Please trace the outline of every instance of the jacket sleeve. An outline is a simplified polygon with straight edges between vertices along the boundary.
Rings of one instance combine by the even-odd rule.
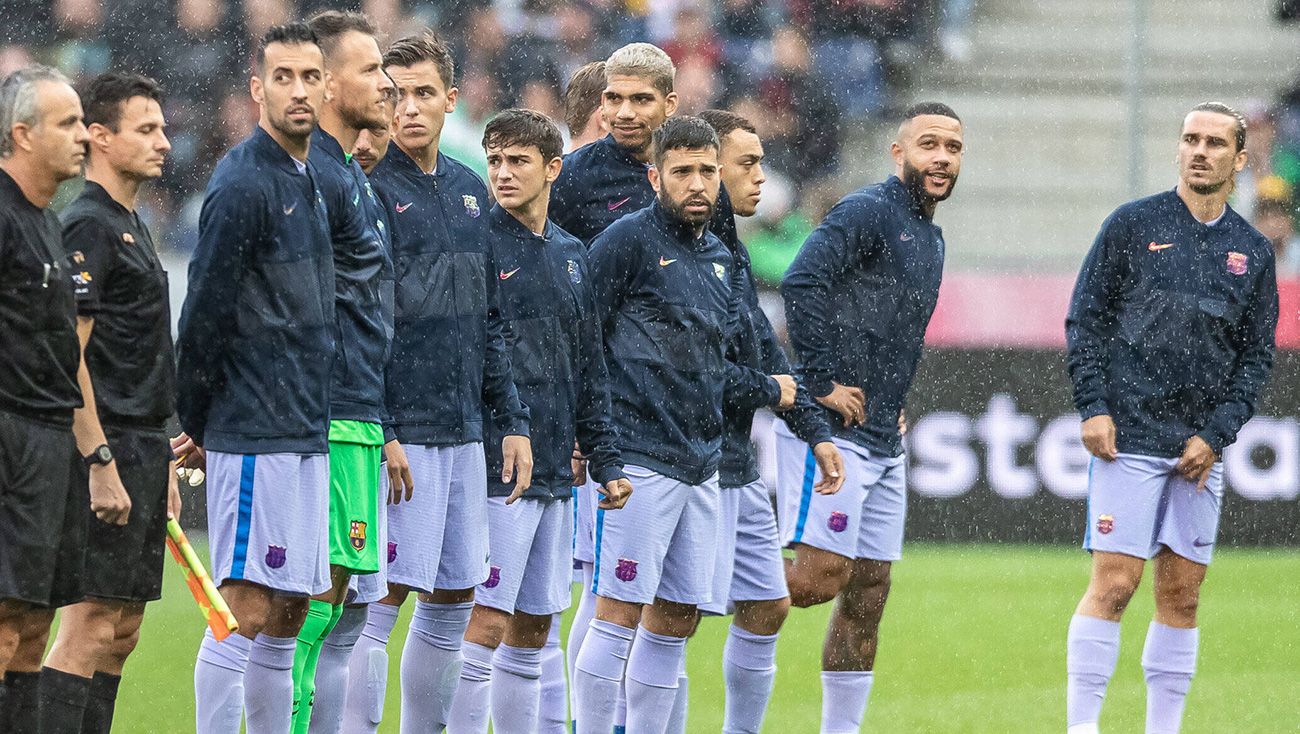
[[[616,479],[624,477],[622,460],[616,445],[616,430],[609,419],[612,411],[609,390],[609,379],[602,342],[594,337],[600,334],[600,327],[592,294],[589,289],[586,293],[585,313],[579,332],[579,378],[576,432],[579,449],[588,461],[589,472],[595,481],[603,485]]]
[[[800,365],[804,384],[812,396],[821,397],[831,393],[835,358],[828,337],[833,331],[832,316],[837,307],[831,296],[831,285],[848,269],[871,255],[880,216],[873,201],[846,199],[835,206],[819,226],[808,236],[782,281],[781,291],[785,305],[791,341]]]
[[[485,274],[487,287],[488,309],[486,325],[483,385],[482,389],[484,404],[490,409],[493,418],[503,435],[529,436],[529,411],[520,399],[514,380],[510,357],[510,349],[507,339],[508,327],[501,315],[494,261],[489,252]]]
[[[1259,394],[1270,374],[1275,351],[1275,337],[1279,308],[1274,259],[1269,257],[1250,302],[1242,317],[1239,347],[1241,353],[1232,375],[1225,399],[1215,408],[1206,426],[1198,433],[1220,457],[1224,448],[1235,441],[1238,431],[1254,414]]]
[[[801,383],[797,390],[795,404],[789,409],[775,412],[777,416],[785,422],[795,436],[810,446],[831,440],[832,432],[825,419],[825,412],[813,400],[806,388]],[[763,369],[771,374],[791,374],[792,367],[776,336],[773,328],[765,313],[760,310],[755,316],[755,325],[758,332]]]
[[[247,185],[214,186],[206,195],[200,214],[198,243],[188,268],[188,287],[178,326],[177,350],[177,413],[182,429],[201,447],[213,396],[225,386],[224,368],[226,353],[233,347],[241,280],[259,231],[265,231],[267,204],[257,190]]]
[[[774,407],[780,403],[780,385],[768,374],[790,374],[786,373],[767,373],[742,364],[738,354],[738,344],[742,336],[739,331],[744,327],[740,318],[740,311],[748,293],[748,289],[753,287],[747,270],[739,265],[739,258],[735,258],[731,269],[729,310],[727,331],[728,335],[724,366],[725,372],[724,401],[736,410],[752,411],[765,407]]]
[[[1116,324],[1116,305],[1127,269],[1125,258],[1129,229],[1127,217],[1121,210],[1114,213],[1106,220],[1084,262],[1074,290],[1065,325],[1067,345],[1067,369],[1073,385],[1075,407],[1084,420],[1111,412],[1107,402],[1108,388],[1106,377],[1108,362],[1108,344]]]
[[[607,335],[611,333],[619,311],[632,288],[639,270],[640,260],[640,249],[635,241],[625,237],[619,237],[622,227],[612,227],[600,235],[592,242],[588,255],[595,312],[602,334]]]

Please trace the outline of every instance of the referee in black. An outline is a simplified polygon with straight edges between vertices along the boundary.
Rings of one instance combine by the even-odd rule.
[[[137,75],[110,72],[93,79],[81,96],[90,138],[84,190],[61,214],[64,246],[69,255],[78,309],[77,324],[86,366],[79,375],[85,406],[74,414],[74,428],[80,441],[96,448],[87,459],[92,507],[98,507],[97,495],[126,490],[130,512],[124,526],[90,517],[84,588],[88,599],[63,610],[56,641],[46,660],[44,676],[63,676],[77,693],[65,713],[75,717],[77,703],[83,704],[84,714],[76,724],[82,734],[106,734],[110,729],[118,685],[125,660],[136,644],[146,602],[160,599],[167,517],[179,514],[180,501],[165,422],[174,412],[175,376],[167,275],[160,262],[150,233],[136,212],[136,199],[143,183],[159,177],[170,145],[165,133],[161,91],[154,81]]]
[[[46,209],[60,182],[79,175],[88,137],[78,96],[59,71],[34,65],[10,74],[0,86],[0,455],[0,673],[4,673],[4,685],[0,691],[0,732],[40,732],[41,687],[60,695],[58,677],[43,682],[39,665],[55,608],[81,600],[88,501],[86,483],[73,481],[78,459],[72,428],[74,410],[83,404],[77,381],[79,357],[73,284],[66,262],[58,219]]]

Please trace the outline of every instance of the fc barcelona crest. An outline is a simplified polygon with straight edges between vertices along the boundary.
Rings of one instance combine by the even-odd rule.
[[[462,196],[463,203],[466,211],[473,219],[479,217],[481,212],[476,196],[467,194]]]
[[[285,564],[287,559],[287,548],[273,545],[268,545],[268,549],[264,560],[267,567],[274,569],[282,568]]]
[[[366,543],[366,534],[367,522],[358,520],[351,521],[349,534],[350,542],[353,548],[358,551],[364,550]]]
[[[581,283],[581,273],[578,262],[570,258],[567,262],[567,270],[569,278],[573,284],[577,284]]]
[[[620,558],[617,562],[615,573],[616,578],[624,582],[631,582],[636,578],[638,562],[630,559]]]
[[[715,276],[720,280],[725,280],[726,276],[726,267],[719,263],[714,263],[713,265]]]
[[[1243,275],[1247,273],[1248,256],[1242,253],[1234,252],[1228,252],[1226,260],[1227,271],[1234,275]]]

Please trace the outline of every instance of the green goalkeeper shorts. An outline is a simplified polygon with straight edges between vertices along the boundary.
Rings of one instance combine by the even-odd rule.
[[[330,564],[347,569],[355,574],[367,574],[379,571],[379,549],[372,535],[377,529],[377,513],[381,511],[379,497],[383,439],[383,429],[379,424],[348,420],[331,420],[329,429],[330,517]]]

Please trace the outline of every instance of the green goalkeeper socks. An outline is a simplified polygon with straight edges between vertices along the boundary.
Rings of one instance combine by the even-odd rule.
[[[294,692],[292,734],[307,734],[310,723],[316,671],[323,642],[340,618],[343,609],[342,605],[335,606],[323,601],[313,599],[309,603],[308,613],[298,635],[293,668]]]

